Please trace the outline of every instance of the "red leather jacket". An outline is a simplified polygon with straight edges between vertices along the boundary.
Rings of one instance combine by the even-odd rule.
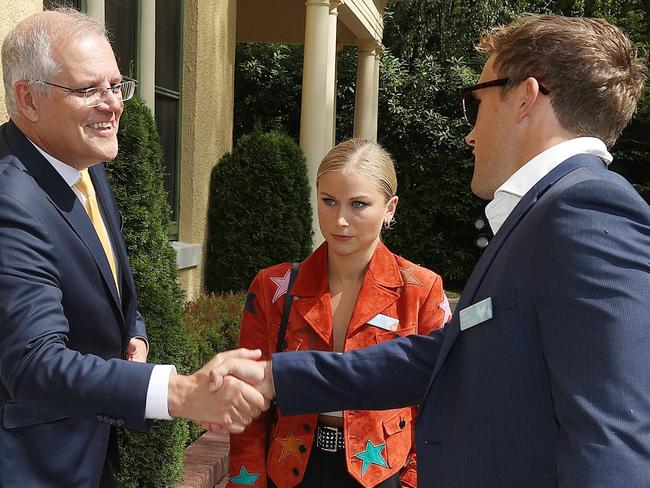
[[[345,350],[357,349],[409,334],[427,334],[434,329],[442,326],[451,315],[440,277],[431,271],[416,265],[392,253],[381,242],[372,257],[350,320],[345,341]],[[247,486],[266,487],[268,475],[279,488],[290,488],[301,482],[310,455],[319,414],[284,417],[277,411],[264,413],[241,434],[231,436],[228,487]],[[381,411],[344,411],[344,431],[348,472],[365,487],[373,487],[399,471],[404,487],[417,487],[414,423],[417,407]],[[327,271],[328,251],[325,242],[302,263],[291,293],[294,297],[286,334],[287,350],[332,350],[332,316]],[[291,264],[284,263],[261,270],[250,287],[241,327],[240,347],[261,348],[266,359],[275,351]],[[399,319],[395,331],[369,324],[378,314]],[[370,443],[383,459],[369,464],[355,455],[366,451]],[[265,457],[268,421],[274,421],[268,452]]]

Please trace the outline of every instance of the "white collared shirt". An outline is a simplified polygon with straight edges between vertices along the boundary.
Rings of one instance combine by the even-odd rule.
[[[603,141],[594,137],[578,137],[558,144],[546,150],[534,157],[513,174],[495,191],[494,198],[485,208],[485,214],[495,235],[512,211],[526,193],[545,176],[561,163],[573,156],[580,154],[590,154],[600,157],[606,165],[610,164],[613,158]]]
[[[172,374],[176,374],[176,368],[172,365],[155,365],[151,374],[146,397],[145,418],[152,419],[171,419],[168,410],[168,389],[169,379]],[[77,169],[55,158],[44,151],[32,141],[28,139],[39,152],[53,167],[70,187],[85,207],[86,201],[86,197],[82,192],[77,189],[76,184],[79,180],[82,174]],[[109,232],[109,244],[113,251],[112,237]],[[148,341],[143,337],[140,337],[147,345],[147,352],[149,349]],[[100,209],[103,217],[104,217],[103,209]]]
[[[28,139],[32,144],[40,153],[53,167],[57,172],[71,188],[85,207],[86,199],[85,195],[76,188],[76,183],[80,180],[81,176],[80,171],[50,155],[43,150],[38,146]]]

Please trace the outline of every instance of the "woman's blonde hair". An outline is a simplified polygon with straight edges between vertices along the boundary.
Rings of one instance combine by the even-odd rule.
[[[393,159],[388,152],[377,143],[363,139],[355,138],[341,143],[332,148],[321,161],[317,173],[316,182],[317,186],[321,176],[327,172],[343,170],[352,170],[357,171],[366,176],[374,183],[377,190],[383,194],[387,202],[396,195],[397,187],[397,181]]]

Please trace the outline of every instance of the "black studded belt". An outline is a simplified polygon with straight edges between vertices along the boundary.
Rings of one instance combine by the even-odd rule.
[[[316,447],[329,452],[335,452],[345,449],[344,434],[342,429],[330,426],[319,425],[317,426],[316,441]]]

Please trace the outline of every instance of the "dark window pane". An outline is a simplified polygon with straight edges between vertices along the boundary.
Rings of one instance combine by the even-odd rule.
[[[176,0],[163,1],[156,2],[156,57],[155,80],[156,86],[175,91],[180,91],[179,84],[180,44],[180,1]]]
[[[162,148],[164,153],[165,167],[165,188],[168,193],[168,202],[172,210],[171,221],[177,221],[176,196],[177,189],[176,178],[177,144],[177,131],[179,100],[164,94],[157,93],[155,99],[155,116],[161,141]]]
[[[81,10],[81,0],[43,0],[43,10],[50,10],[62,7],[73,8],[77,10]]]
[[[132,78],[136,78],[137,38],[136,36],[138,20],[137,15],[137,2],[130,0],[105,0],[105,18],[106,26],[111,36],[112,45],[116,55],[120,72],[124,75]]]

